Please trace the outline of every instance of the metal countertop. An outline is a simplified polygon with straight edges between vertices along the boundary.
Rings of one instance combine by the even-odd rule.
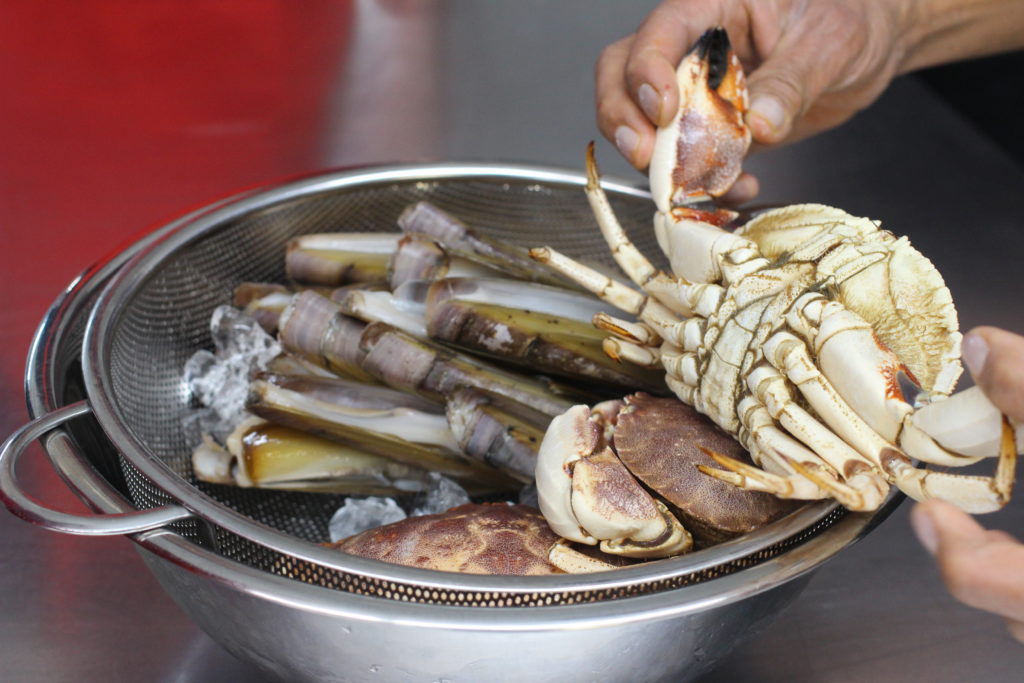
[[[0,10],[0,90],[6,93],[0,128],[0,230],[7,246],[0,257],[0,284],[9,295],[0,316],[0,435],[26,422],[21,378],[30,335],[54,297],[83,268],[178,213],[246,186],[348,164],[436,159],[511,161],[581,167],[585,142],[597,136],[592,103],[592,65],[603,46],[632,30],[654,3],[562,2],[475,3],[341,2],[302,7],[271,3],[196,3],[188,17],[166,16],[146,3],[83,3],[61,14],[23,7]],[[902,79],[873,107],[839,129],[794,146],[755,156],[747,166],[762,179],[762,202],[820,201],[881,220],[935,261],[955,296],[964,330],[984,322],[1024,333],[1019,301],[1024,287],[1024,170],[912,79]],[[879,529],[818,571],[801,598],[705,681],[1020,681],[1024,646],[1009,638],[1000,619],[962,606],[946,595],[934,564],[910,533],[907,503]],[[6,681],[262,681],[261,674],[231,657],[184,616],[148,573],[130,541],[118,538],[76,538],[43,531],[0,513],[0,674]],[[26,457],[21,477],[33,494],[60,509],[83,510],[36,451]],[[1024,527],[1024,497],[982,522],[1015,533]],[[635,179],[635,174],[603,140],[597,154],[606,174]]]

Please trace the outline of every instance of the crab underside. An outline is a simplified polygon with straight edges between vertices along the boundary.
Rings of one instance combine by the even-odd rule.
[[[1015,457],[1022,446],[1014,425],[975,388],[951,395],[961,371],[957,313],[941,275],[924,255],[876,223],[821,204],[802,204],[769,211],[731,232],[722,227],[736,214],[694,208],[693,203],[724,194],[738,176],[751,136],[743,120],[748,100],[742,70],[722,28],[707,32],[677,69],[681,108],[670,125],[658,131],[650,169],[657,241],[672,267],[669,272],[659,270],[628,240],[602,189],[591,146],[588,152],[588,198],[614,259],[639,289],[628,287],[549,248],[533,249],[530,254],[637,319],[631,322],[601,313],[593,324],[611,335],[603,345],[612,358],[663,371],[673,392],[739,441],[753,462],[712,451],[714,466],[701,466],[704,473],[740,488],[803,500],[833,497],[851,510],[875,510],[894,485],[914,499],[943,498],[970,512],[994,511],[1006,503],[1013,488]],[[537,473],[542,509],[558,533],[578,534],[593,525],[597,539],[612,546],[639,542],[630,526],[583,510],[584,504],[551,492],[577,487],[576,477],[591,466],[569,465],[592,455],[569,435],[583,413],[553,422],[542,446]],[[956,468],[998,455],[994,477],[968,476],[917,468],[914,461]]]

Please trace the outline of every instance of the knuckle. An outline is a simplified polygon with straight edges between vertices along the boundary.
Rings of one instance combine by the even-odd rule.
[[[596,109],[596,116],[598,128],[607,136],[611,134],[618,122],[617,108],[612,105],[607,97],[598,99]]]

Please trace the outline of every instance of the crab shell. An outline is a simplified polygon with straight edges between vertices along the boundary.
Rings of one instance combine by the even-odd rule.
[[[328,546],[346,553],[406,566],[461,573],[503,575],[541,575],[563,573],[547,559],[552,548],[561,540],[550,528],[542,515],[529,506],[495,503],[461,505],[443,513],[413,517],[355,535]]]
[[[565,539],[589,545],[599,544],[603,552],[639,558],[655,558],[685,553],[696,544],[706,546],[749,532],[792,511],[798,505],[763,493],[744,490],[706,476],[697,468],[715,464],[709,453],[723,454],[749,462],[743,448],[706,418],[676,399],[636,394],[619,401],[607,401],[593,407],[575,406],[552,422],[538,453],[537,484],[541,509],[552,528]]]
[[[710,545],[750,532],[796,509],[800,503],[781,499],[769,494],[744,490],[703,475],[697,467],[716,465],[708,451],[728,456],[752,465],[747,453],[740,444],[691,407],[673,398],[659,398],[639,393],[625,397],[626,407],[619,413],[612,439],[614,450],[630,472],[664,500],[700,545]]]

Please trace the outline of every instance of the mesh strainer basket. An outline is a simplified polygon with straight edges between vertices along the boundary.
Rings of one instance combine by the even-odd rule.
[[[328,231],[378,231],[395,229],[397,216],[411,203],[426,199],[490,235],[527,246],[547,245],[593,262],[612,264],[583,193],[585,178],[581,174],[524,166],[465,164],[434,164],[344,171],[244,195],[188,217],[146,241],[106,286],[91,312],[83,344],[82,363],[86,401],[45,416],[14,438],[16,452],[26,441],[72,417],[91,411],[113,448],[91,456],[91,463],[107,481],[127,493],[134,509],[130,514],[83,521],[43,510],[19,494],[12,475],[0,481],[9,508],[52,529],[83,533],[133,533],[159,528],[174,539],[175,551],[204,558],[204,576],[226,571],[232,582],[270,582],[264,591],[313,595],[317,604],[358,605],[374,614],[372,622],[437,624],[462,613],[444,628],[464,634],[488,632],[487,622],[505,629],[567,632],[598,628],[597,614],[618,626],[724,609],[765,591],[779,593],[781,584],[813,568],[872,527],[891,510],[891,504],[873,515],[848,515],[831,503],[813,503],[743,538],[684,556],[604,573],[577,576],[503,577],[453,574],[403,567],[337,553],[318,545],[327,539],[327,522],[344,497],[208,485],[194,479],[181,419],[195,407],[181,374],[185,362],[197,349],[208,348],[211,310],[229,301],[239,281],[282,281],[284,244],[294,235]],[[655,255],[649,195],[628,185],[608,182],[605,189],[628,234],[644,252]],[[268,645],[234,641],[224,643],[235,653],[254,656],[266,669],[295,675],[298,669],[281,666],[282,653],[267,662]],[[693,657],[678,651],[671,662],[651,669],[660,673],[681,671]],[[192,557],[155,570],[164,581],[166,572],[200,561]],[[490,647],[478,644],[461,656],[473,660]],[[183,605],[206,628],[205,610]],[[416,611],[396,616],[394,603],[408,603]],[[487,671],[504,671],[500,663],[465,680],[485,680]],[[766,616],[765,607],[750,613],[748,626]],[[716,642],[735,639],[733,633],[701,637]],[[716,624],[732,623],[718,614]]]

